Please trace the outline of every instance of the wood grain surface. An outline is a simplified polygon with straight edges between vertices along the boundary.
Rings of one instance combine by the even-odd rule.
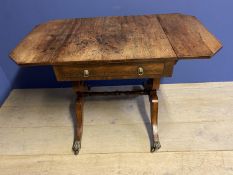
[[[178,14],[167,14],[165,15],[158,15],[158,20],[159,18],[160,23],[164,30],[178,58],[189,58],[210,57],[212,56],[222,47],[220,42],[212,35],[211,35],[205,27],[193,16],[189,16]]]
[[[24,65],[52,65],[90,63],[126,62],[163,61],[163,62],[176,60],[180,58],[189,58],[210,57],[218,51],[221,47],[220,42],[210,33],[206,29],[195,17],[179,14],[168,14],[164,15],[123,16],[113,17],[82,18],[78,19],[73,19],[55,20],[44,23],[37,26],[25,37],[11,53],[10,56],[17,64]]]
[[[216,82],[218,83],[162,84],[158,92],[159,104],[159,129],[162,148],[155,154],[148,153],[149,145],[147,127],[150,127],[150,112],[148,96],[124,97],[89,97],[85,100],[84,115],[85,113],[84,125],[83,146],[79,156],[73,156],[71,149],[73,138],[73,123],[72,116],[75,117],[75,113],[70,111],[70,104],[75,105],[74,92],[71,88],[43,89],[14,89],[0,110],[0,175],[69,175],[73,174],[84,175],[124,175],[128,174],[143,175],[233,175],[233,169],[233,99],[233,82]],[[94,91],[113,90],[106,87],[95,87]]]

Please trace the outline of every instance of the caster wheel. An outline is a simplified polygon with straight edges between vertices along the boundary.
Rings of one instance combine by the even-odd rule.
[[[154,141],[153,146],[151,148],[151,152],[154,152],[160,149],[161,147],[161,145],[159,141]]]
[[[81,148],[81,141],[75,140],[72,148],[74,152],[75,155],[78,155]]]

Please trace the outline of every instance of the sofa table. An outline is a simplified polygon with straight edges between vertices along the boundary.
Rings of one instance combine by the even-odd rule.
[[[151,153],[160,148],[157,123],[158,115],[158,98],[156,93],[159,88],[161,77],[171,77],[173,72],[173,68],[177,61],[181,59],[210,58],[223,46],[194,16],[179,14],[162,14],[160,15],[121,16],[89,18],[54,20],[38,25],[25,37],[11,53],[10,56],[17,64],[25,66],[51,65],[58,81],[72,81],[74,90],[77,94],[76,105],[76,132],[74,137],[73,150],[75,154],[79,153],[81,146],[81,142],[83,127],[83,113],[84,97],[87,95],[109,95],[125,93],[128,94],[148,94],[151,105],[151,121],[153,141],[151,147]],[[143,90],[139,90],[123,92],[122,91],[112,92],[90,92],[84,80],[102,80],[125,79],[141,79],[143,78],[147,79]]]

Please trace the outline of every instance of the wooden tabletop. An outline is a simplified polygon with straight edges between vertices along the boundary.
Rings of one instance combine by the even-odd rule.
[[[157,61],[165,61],[181,59],[200,58],[208,58],[214,55],[222,46],[220,42],[193,16],[178,14],[164,14],[160,15],[126,16],[87,18],[73,19],[55,20],[44,23],[37,26],[27,35],[11,53],[10,56],[17,64],[24,65],[53,65],[96,62],[100,63],[104,62]]]

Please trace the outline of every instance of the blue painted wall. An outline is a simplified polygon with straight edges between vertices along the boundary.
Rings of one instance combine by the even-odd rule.
[[[0,86],[1,94],[6,94],[10,86],[17,88],[52,87],[60,87],[69,86],[69,83],[56,83],[51,67],[24,68],[20,68],[12,61],[8,57],[10,50],[14,48],[19,41],[37,24],[48,20],[66,18],[87,17],[117,15],[131,15],[180,12],[197,16],[206,26],[212,32],[222,41],[224,47],[213,59],[208,60],[181,61],[176,65],[173,78],[163,78],[162,83],[204,82],[215,81],[233,81],[233,37],[232,33],[233,29],[233,12],[232,14],[233,1],[229,0],[195,0],[191,1],[183,0],[102,0],[95,1],[91,0],[38,0],[0,0],[0,64],[2,68],[1,72]],[[128,83],[126,80],[122,83]],[[135,83],[134,80],[129,83]]]
[[[5,74],[5,71],[4,73],[1,67],[0,68],[0,84],[1,82],[0,87],[0,107],[1,105],[2,104],[4,100],[7,96],[11,88],[10,84]]]

